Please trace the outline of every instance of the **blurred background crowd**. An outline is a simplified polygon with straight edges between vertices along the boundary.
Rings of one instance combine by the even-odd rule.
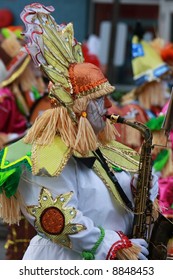
[[[60,0],[56,1],[42,0],[41,3],[46,6],[52,5],[55,9],[54,17],[58,23],[67,22],[73,22],[77,40],[81,42],[86,63],[90,62],[100,67],[109,80],[117,88],[111,96],[112,106],[109,113],[119,114],[132,121],[138,121],[144,123],[152,130],[154,147],[152,152],[153,162],[153,167],[159,176],[159,194],[158,198],[160,209],[167,219],[173,220],[173,135],[171,130],[168,137],[162,128],[164,120],[171,97],[171,93],[173,82],[173,1],[163,0],[85,0]],[[22,34],[23,29],[20,14],[24,6],[33,2],[29,0],[0,0],[0,149],[23,137],[38,115],[51,106],[47,94],[48,80],[43,75],[33,64],[29,56],[22,49],[25,43]],[[21,259],[31,238],[35,235],[35,231],[23,217],[19,225],[6,226],[0,222],[0,259]],[[143,140],[141,134],[132,128],[119,125],[115,125],[120,135],[117,140],[139,151]],[[173,243],[172,238],[168,245],[168,259],[173,257]]]

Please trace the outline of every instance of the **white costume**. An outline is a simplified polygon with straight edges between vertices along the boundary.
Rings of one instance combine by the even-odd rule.
[[[94,245],[97,241],[100,235],[100,230],[98,227],[104,228],[105,232],[105,236],[103,241],[100,245],[95,255],[95,259],[106,259],[109,250],[113,243],[120,239],[116,231],[122,230],[126,235],[130,234],[130,229],[132,229],[133,218],[133,214],[126,210],[121,206],[115,203],[110,193],[99,177],[90,169],[84,165],[71,158],[59,177],[50,178],[46,177],[33,176],[27,172],[23,176],[19,185],[19,189],[24,201],[27,206],[40,204],[38,203],[41,190],[43,186],[50,191],[53,199],[62,194],[73,192],[71,199],[65,207],[73,207],[77,210],[77,214],[72,223],[83,224],[86,228],[86,229],[76,234],[69,236],[72,243],[72,249],[63,248],[57,244],[52,243],[51,241],[40,236],[39,235],[33,238],[23,259],[82,259],[81,254],[83,250],[91,250]],[[131,178],[129,174],[125,172],[116,173],[116,176],[127,195],[132,201],[132,196],[130,186],[130,182]],[[26,218],[34,225],[34,218],[26,213]]]

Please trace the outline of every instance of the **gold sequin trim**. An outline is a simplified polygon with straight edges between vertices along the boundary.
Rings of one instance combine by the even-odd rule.
[[[77,234],[81,231],[86,229],[84,225],[79,224],[71,223],[75,217],[77,213],[76,209],[72,207],[65,207],[65,206],[71,198],[73,194],[73,192],[62,194],[53,199],[50,192],[46,188],[42,187],[39,199],[39,205],[29,206],[28,205],[27,209],[30,214],[35,217],[35,228],[38,232],[38,233],[42,234],[50,239],[54,242],[62,246],[70,248],[72,247],[71,241],[69,235]]]

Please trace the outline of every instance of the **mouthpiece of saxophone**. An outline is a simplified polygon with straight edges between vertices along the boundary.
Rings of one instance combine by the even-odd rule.
[[[110,119],[112,123],[123,123],[124,122],[124,118],[119,115],[112,114],[110,115],[106,115],[106,118]]]

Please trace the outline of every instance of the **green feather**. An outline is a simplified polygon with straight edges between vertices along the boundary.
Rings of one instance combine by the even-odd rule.
[[[153,131],[156,130],[160,130],[162,126],[165,116],[163,115],[160,116],[156,118],[151,118],[145,125],[149,128],[151,128],[149,129]]]
[[[167,162],[169,158],[169,151],[165,149],[163,149],[157,156],[154,162],[154,165],[153,166],[156,171],[161,171],[163,169]]]
[[[0,193],[4,192],[2,191],[4,190],[7,197],[9,198],[15,194],[18,186],[21,174],[21,168],[18,168],[10,170],[0,173]]]

